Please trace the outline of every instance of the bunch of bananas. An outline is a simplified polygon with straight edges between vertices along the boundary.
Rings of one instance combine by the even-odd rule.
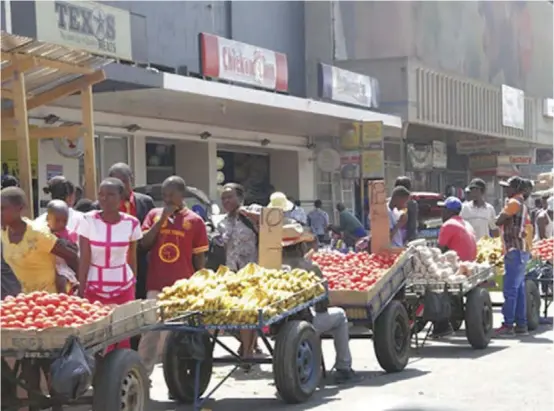
[[[497,270],[503,270],[504,264],[502,242],[500,237],[492,238],[487,237],[483,237],[478,241],[477,246],[477,257],[476,261],[479,263],[489,263],[491,266],[496,267]]]
[[[264,321],[290,310],[324,293],[325,289],[320,279],[312,272],[300,269],[290,271],[266,269],[253,264],[249,264],[241,270],[235,273],[225,267],[221,267],[217,272],[205,269],[197,272],[189,279],[179,280],[170,287],[165,287],[158,296],[159,304],[164,310],[165,314],[171,317],[185,312],[198,311],[203,313],[204,323],[212,325],[253,325],[258,322],[261,309]]]

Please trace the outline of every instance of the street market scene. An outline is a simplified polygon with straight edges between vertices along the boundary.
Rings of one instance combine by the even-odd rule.
[[[1,0],[1,240],[2,262],[0,315],[2,410],[137,411],[180,410],[203,411],[286,410],[430,410],[542,411],[554,408],[553,329],[554,271],[554,188],[553,7],[551,2],[393,2],[369,1],[165,2],[21,1]]]

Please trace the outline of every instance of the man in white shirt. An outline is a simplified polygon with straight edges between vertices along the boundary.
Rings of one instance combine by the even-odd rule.
[[[468,199],[462,206],[461,217],[471,225],[474,229],[477,242],[481,237],[498,236],[499,231],[496,225],[496,213],[493,206],[485,201],[486,183],[481,179],[475,178],[470,183],[466,189],[469,190]]]

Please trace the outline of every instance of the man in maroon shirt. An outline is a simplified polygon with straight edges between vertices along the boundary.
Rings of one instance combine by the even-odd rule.
[[[149,251],[149,261],[146,282],[148,299],[156,299],[163,288],[173,285],[177,280],[191,277],[196,271],[205,268],[205,255],[209,247],[205,224],[202,218],[184,206],[184,199],[186,191],[186,185],[183,179],[177,176],[170,176],[162,183],[162,194],[165,207],[152,209],[146,217],[142,225],[144,236],[141,242],[142,248]],[[167,333],[152,332],[146,334],[141,340],[139,347],[139,353],[149,375],[152,371],[154,366],[158,361]]]

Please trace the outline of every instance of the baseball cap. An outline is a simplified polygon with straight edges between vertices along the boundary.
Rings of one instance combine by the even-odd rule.
[[[521,177],[517,176],[514,176],[504,181],[500,181],[499,184],[500,185],[504,187],[510,187],[514,189],[519,191],[520,190],[524,187],[524,181]]]
[[[461,211],[462,207],[462,204],[461,200],[456,197],[450,196],[452,197],[448,197],[445,201],[442,201],[437,203],[439,207],[444,207],[448,210],[453,211]]]
[[[475,178],[473,179],[472,179],[467,187],[468,191],[469,190],[476,188],[480,188],[478,189],[484,190],[486,189],[486,185],[485,181],[479,178]]]

